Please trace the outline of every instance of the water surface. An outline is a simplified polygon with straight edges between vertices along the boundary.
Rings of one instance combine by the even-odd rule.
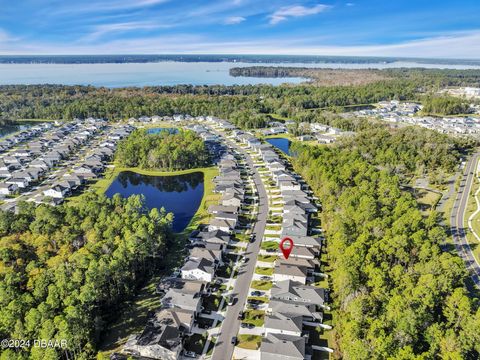
[[[267,66],[309,67],[339,69],[377,69],[407,67],[467,69],[480,69],[479,65],[461,64],[444,64],[408,61],[345,63],[339,62],[313,63],[235,62],[193,62],[162,61],[158,62],[134,63],[86,63],[72,64],[50,63],[0,63],[0,85],[11,84],[44,84],[89,85],[111,87],[170,85],[186,84],[197,85],[226,85],[267,84],[278,85],[284,83],[299,83],[307,80],[302,78],[272,78],[250,77],[234,77],[229,74],[229,69],[233,67]]]
[[[189,174],[166,176],[154,176],[144,175],[129,171],[125,171],[120,173],[107,190],[105,194],[110,197],[117,193],[125,197],[142,194],[145,196],[145,202],[148,209],[165,207],[166,211],[174,213],[174,218],[172,227],[175,232],[180,232],[184,230],[196,212],[201,202],[204,191],[204,179],[202,171]]]
[[[201,85],[226,85],[267,84],[278,85],[284,83],[299,83],[306,80],[302,78],[271,78],[249,77],[234,77],[229,74],[229,68],[243,66],[253,66],[249,63],[219,62],[183,62],[165,61],[153,63],[122,63],[114,64],[110,63],[90,64],[0,64],[0,85],[13,84],[53,84],[76,85],[90,85],[114,88],[118,87],[139,86],[174,85],[182,84]],[[277,64],[264,64],[272,66]]]
[[[283,152],[288,155],[290,155],[290,148],[291,142],[289,139],[285,138],[267,138],[266,141]]]
[[[163,131],[167,132],[170,134],[175,134],[179,132],[179,130],[178,128],[170,127],[166,127],[162,128],[149,128],[147,131],[148,134],[158,134],[162,132]]]
[[[16,132],[25,130],[35,125],[41,124],[37,122],[10,122],[4,123],[0,122],[0,138],[1,138]]]

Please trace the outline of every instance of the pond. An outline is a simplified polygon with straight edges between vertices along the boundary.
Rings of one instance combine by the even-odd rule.
[[[175,134],[179,132],[179,130],[178,128],[170,127],[164,127],[160,128],[160,127],[158,128],[149,128],[147,131],[148,134],[158,134],[163,131],[165,131],[171,134]]]
[[[120,173],[106,191],[106,195],[110,197],[117,193],[125,197],[133,195],[144,194],[146,205],[149,209],[164,207],[167,212],[172,212],[174,216],[172,227],[175,232],[180,232],[184,230],[195,214],[201,203],[204,191],[204,177],[202,172],[196,172],[188,174],[165,176],[156,176],[144,175],[129,171],[125,171]]]
[[[283,152],[288,155],[290,155],[290,148],[291,142],[289,139],[285,138],[267,138],[266,141]]]
[[[0,138],[16,132],[25,130],[35,125],[38,125],[42,123],[36,122],[0,122]]]

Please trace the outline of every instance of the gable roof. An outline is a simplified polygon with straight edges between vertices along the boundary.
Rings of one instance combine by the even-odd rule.
[[[293,336],[282,334],[275,334],[269,333],[262,341],[260,349],[262,359],[294,360],[295,359],[301,360],[305,359],[305,337]]]
[[[294,302],[303,302],[312,303],[318,305],[323,305],[325,301],[325,289],[301,284],[301,283],[290,280],[286,280],[277,282],[271,289],[271,299],[281,299],[288,300]]]

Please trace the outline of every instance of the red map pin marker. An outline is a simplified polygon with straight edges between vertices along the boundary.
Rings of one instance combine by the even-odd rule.
[[[282,239],[279,246],[286,260],[288,258],[290,254],[293,249],[294,244],[292,239],[288,237],[286,237]]]

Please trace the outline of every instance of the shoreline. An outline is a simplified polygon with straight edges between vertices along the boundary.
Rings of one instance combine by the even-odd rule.
[[[193,230],[201,223],[206,221],[210,216],[208,213],[208,206],[219,199],[220,195],[215,194],[213,191],[213,179],[218,173],[218,168],[214,166],[173,171],[148,170],[135,167],[116,167],[105,170],[104,177],[91,184],[90,188],[100,194],[104,194],[109,187],[121,172],[130,171],[141,175],[152,176],[173,176],[189,174],[197,172],[203,173],[204,179],[204,189],[202,199],[198,208],[189,223],[184,230],[174,234],[184,236]]]

